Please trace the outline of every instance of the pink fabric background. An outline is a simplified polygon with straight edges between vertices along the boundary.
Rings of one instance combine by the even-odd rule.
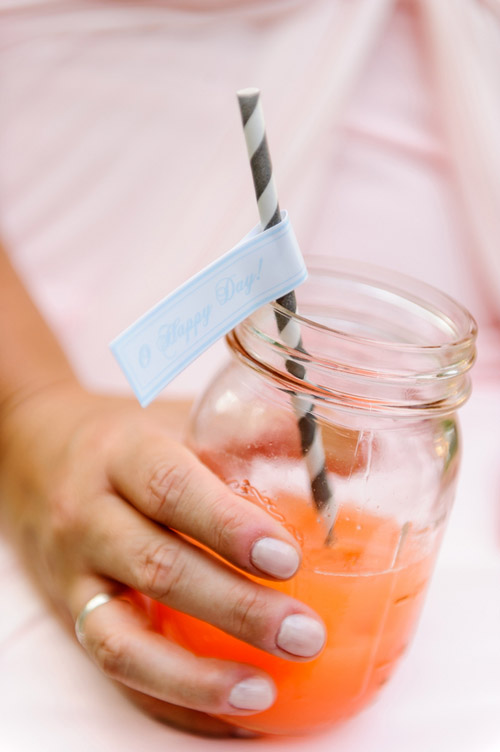
[[[310,741],[286,741],[287,747],[342,750],[443,750],[489,752],[500,748],[497,716],[500,708],[500,531],[497,427],[500,423],[500,312],[460,202],[422,24],[411,3],[400,4],[374,42],[366,63],[350,83],[349,96],[337,96],[332,81],[341,69],[339,55],[345,45],[349,0],[258,2],[10,2],[0,1],[0,228],[16,265],[63,343],[80,377],[90,388],[128,392],[127,384],[109,353],[108,342],[132,320],[203,265],[230,247],[256,222],[256,212],[234,93],[242,85],[262,87],[269,135],[282,206],[289,210],[304,253],[345,255],[402,270],[442,288],[469,308],[481,326],[473,399],[463,410],[465,456],[457,503],[417,638],[401,669],[375,706],[343,727]],[[64,750],[207,749],[218,742],[195,740],[159,726],[128,705],[98,673],[31,590],[7,545],[0,543],[0,733],[7,750]],[[167,388],[167,395],[193,394],[226,357],[220,342]],[[260,748],[284,742],[259,742]]]
[[[441,129],[437,99],[419,18],[403,5],[382,34],[340,111],[316,106],[334,75],[346,29],[345,2],[284,0],[268,3],[209,3],[230,9],[195,13],[178,10],[182,3],[74,2],[28,4],[2,14],[2,88],[0,134],[0,226],[18,268],[64,344],[82,379],[94,388],[128,390],[108,350],[108,342],[132,320],[206,263],[236,243],[255,222],[257,217],[234,92],[244,84],[261,86],[282,205],[289,210],[304,252],[354,257],[400,269],[437,285],[469,307],[481,325],[480,370],[500,371],[497,317],[453,181],[449,150]],[[169,393],[190,392],[221,357],[220,347],[169,388]],[[316,123],[310,133],[309,112],[315,111]]]

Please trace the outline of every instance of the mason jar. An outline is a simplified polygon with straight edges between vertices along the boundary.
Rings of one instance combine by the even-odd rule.
[[[295,315],[275,302],[259,309],[228,334],[230,360],[208,387],[193,411],[188,442],[195,453],[238,494],[279,520],[299,541],[304,556],[300,570],[289,582],[260,581],[307,603],[323,618],[329,635],[323,652],[312,661],[297,663],[272,656],[194,618],[159,607],[161,626],[166,634],[197,654],[254,664],[271,674],[279,690],[275,705],[261,713],[228,719],[248,729],[277,734],[305,733],[352,716],[373,699],[392,674],[414,632],[455,493],[461,444],[456,412],[471,392],[468,372],[475,358],[476,323],[464,308],[445,294],[419,281],[377,267],[324,258],[309,259],[309,280],[296,291],[298,307]],[[293,345],[285,334],[291,328],[299,335]]]

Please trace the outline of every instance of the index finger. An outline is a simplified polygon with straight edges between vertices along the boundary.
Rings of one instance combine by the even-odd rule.
[[[162,434],[142,430],[133,436],[123,437],[121,445],[115,448],[109,460],[108,476],[116,491],[148,517],[195,539],[241,569],[255,575],[287,580],[297,572],[301,558],[300,546],[293,536],[264,510],[236,495],[186,448]]]

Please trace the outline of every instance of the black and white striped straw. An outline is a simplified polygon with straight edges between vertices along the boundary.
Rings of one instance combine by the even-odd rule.
[[[281,218],[278,198],[267,141],[265,124],[259,89],[247,88],[237,92],[260,218],[262,229],[265,230],[279,223]],[[328,480],[321,431],[315,418],[313,400],[304,395],[294,394],[291,399],[300,432],[301,448],[308,471],[313,499],[316,507],[329,524],[330,538],[337,511],[332,490]],[[275,311],[275,316],[282,341],[295,352],[307,354],[303,346],[300,327],[295,317],[279,311]],[[296,360],[286,359],[285,365],[288,372],[294,377],[302,380],[306,379],[306,367]],[[275,301],[294,315],[297,311],[295,291],[291,291]]]

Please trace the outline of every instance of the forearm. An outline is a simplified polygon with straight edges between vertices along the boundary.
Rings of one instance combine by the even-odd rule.
[[[0,425],[5,414],[16,404],[32,394],[53,384],[69,381],[76,381],[73,371],[60,345],[26,290],[4,251],[0,246]]]

